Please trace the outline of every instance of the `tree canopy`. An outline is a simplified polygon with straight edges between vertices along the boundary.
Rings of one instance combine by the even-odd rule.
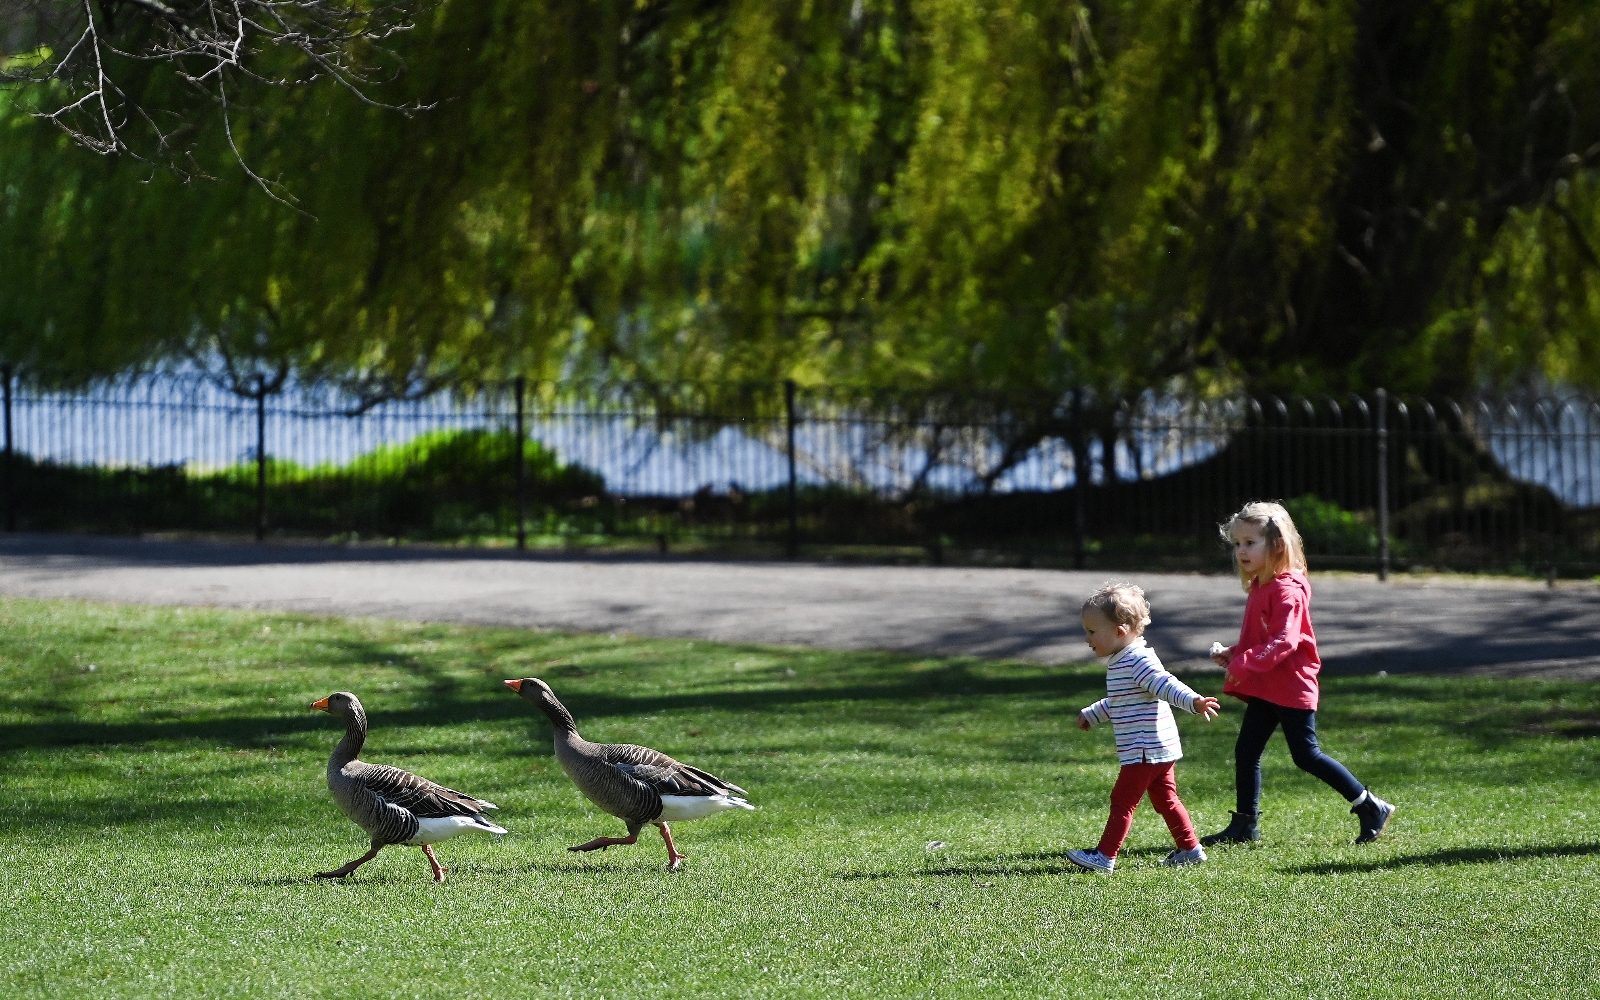
[[[1292,0],[1285,2],[966,0],[653,0],[444,0],[392,42],[400,73],[376,95],[241,78],[229,114],[197,119],[189,146],[203,181],[124,156],[94,157],[27,113],[50,104],[50,84],[0,91],[0,358],[39,371],[114,371],[180,355],[349,381],[377,395],[424,391],[437,379],[603,377],[650,388],[692,381],[732,387],[776,380],[1049,409],[1078,387],[1106,397],[1180,383],[1189,389],[1462,391],[1532,379],[1600,387],[1600,4],[1590,0]],[[139,101],[167,107],[186,81],[159,62],[139,77]],[[275,200],[239,168],[240,161],[284,195]]]

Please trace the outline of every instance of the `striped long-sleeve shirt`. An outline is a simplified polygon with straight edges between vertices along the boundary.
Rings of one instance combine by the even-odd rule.
[[[1107,664],[1107,697],[1083,709],[1080,715],[1092,725],[1110,721],[1113,725],[1120,764],[1159,763],[1181,759],[1182,751],[1178,731],[1169,704],[1194,713],[1199,695],[1167,671],[1144,639],[1138,638],[1112,657]]]

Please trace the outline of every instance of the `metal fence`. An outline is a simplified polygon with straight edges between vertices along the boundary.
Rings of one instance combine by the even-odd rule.
[[[662,547],[746,542],[794,552],[805,546],[893,546],[933,558],[973,558],[1113,566],[1222,566],[1216,523],[1248,499],[1283,498],[1294,512],[1314,564],[1376,569],[1430,567],[1590,575],[1600,567],[1600,403],[1580,397],[1452,402],[1388,397],[1191,400],[1153,395],[1112,403],[1079,396],[1029,418],[944,407],[910,409],[776,386],[704,393],[689,387],[647,397],[516,383],[372,405],[315,385],[249,397],[227,392],[196,376],[112,381],[70,393],[4,378],[3,518],[8,529],[139,533],[179,531],[302,537],[464,540],[524,546],[640,540]]]

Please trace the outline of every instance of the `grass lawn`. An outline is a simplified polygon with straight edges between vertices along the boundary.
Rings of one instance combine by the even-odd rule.
[[[1597,996],[1600,911],[1600,694],[1594,684],[1405,677],[1329,679],[1320,716],[1325,746],[1401,810],[1379,844],[1353,847],[1356,822],[1336,795],[1293,768],[1281,740],[1268,752],[1263,845],[1214,852],[1211,864],[1174,872],[1156,866],[1171,840],[1148,804],[1141,807],[1119,871],[1109,879],[1076,872],[1062,852],[1097,841],[1116,767],[1109,727],[1078,733],[1071,714],[1104,691],[1097,664],[1063,667],[326,619],[289,615],[0,600],[1,993],[6,997],[1035,996],[1194,997]],[[523,674],[547,678],[592,740],[648,743],[747,787],[760,812],[726,814],[675,828],[689,862],[669,876],[659,837],[585,856],[563,848],[623,827],[585,802],[553,763],[548,722],[498,683]],[[394,764],[500,803],[506,838],[456,838],[437,849],[449,880],[435,886],[419,849],[390,848],[344,883],[309,878],[365,851],[365,837],[335,810],[322,776],[340,724],[307,704],[339,688],[357,692],[372,717],[365,759]],[[1222,826],[1232,803],[1231,747],[1239,712],[1232,702],[1215,724],[1184,715],[1180,788],[1203,833]]]

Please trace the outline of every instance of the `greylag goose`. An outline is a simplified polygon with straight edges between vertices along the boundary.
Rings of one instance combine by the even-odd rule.
[[[644,824],[653,824],[660,830],[668,853],[667,871],[676,871],[686,856],[677,852],[668,823],[700,818],[728,809],[755,809],[745,798],[745,790],[652,749],[636,745],[589,743],[579,735],[572,716],[545,682],[535,677],[503,682],[523,698],[540,708],[553,722],[555,756],[564,771],[589,801],[628,824],[626,838],[602,837],[568,849],[583,852],[634,844]]]
[[[435,857],[431,845],[469,831],[499,835],[508,832],[484,818],[483,812],[499,808],[492,803],[450,789],[399,768],[367,763],[357,759],[367,735],[367,721],[361,702],[350,692],[337,692],[314,703],[310,707],[345,719],[348,731],[332,753],[327,770],[328,790],[343,813],[371,836],[371,851],[338,869],[314,874],[318,878],[342,878],[375,857],[385,845],[420,846],[431,865],[435,882],[442,881],[445,870]]]

